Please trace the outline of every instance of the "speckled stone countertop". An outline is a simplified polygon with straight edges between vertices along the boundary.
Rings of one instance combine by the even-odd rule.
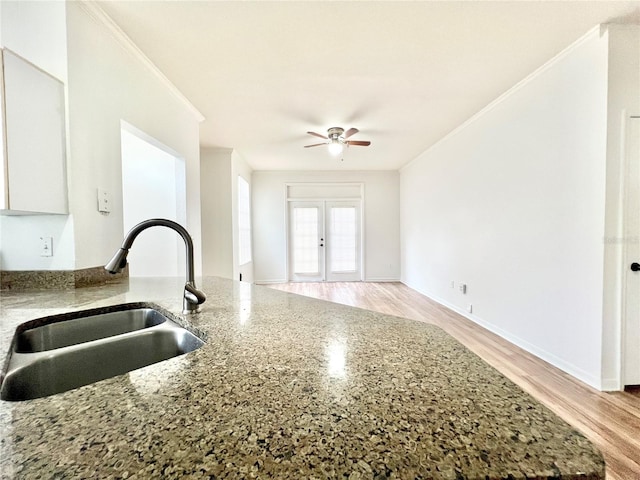
[[[208,278],[198,284],[209,295],[202,313],[186,318],[190,328],[204,336],[207,344],[194,352],[113,378],[50,397],[20,402],[0,401],[0,478],[187,478],[500,479],[604,479],[604,459],[584,437],[438,327],[224,279]],[[181,316],[181,280],[130,280],[118,284],[55,292],[0,293],[0,352],[3,362],[17,324],[48,315],[131,302],[150,302]]]

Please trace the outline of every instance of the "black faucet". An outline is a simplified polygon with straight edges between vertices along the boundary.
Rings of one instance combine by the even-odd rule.
[[[183,314],[190,314],[199,312],[201,309],[200,305],[205,302],[206,298],[205,294],[196,288],[194,276],[193,243],[191,237],[185,228],[173,221],[165,219],[150,219],[142,222],[133,227],[126,236],[122,245],[110,261],[103,267],[112,274],[119,273],[127,264],[127,256],[132,245],[136,237],[144,230],[150,227],[157,226],[162,226],[170,228],[179,233],[185,242],[186,250],[186,281],[184,289],[183,302]]]

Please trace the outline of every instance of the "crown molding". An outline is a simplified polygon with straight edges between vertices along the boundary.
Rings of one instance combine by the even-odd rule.
[[[113,20],[94,0],[82,0],[79,4],[85,13],[96,22],[105,27],[112,36],[126,51],[132,55],[168,89],[171,94],[188,108],[199,122],[205,121],[205,117],[140,49],[132,40]]]

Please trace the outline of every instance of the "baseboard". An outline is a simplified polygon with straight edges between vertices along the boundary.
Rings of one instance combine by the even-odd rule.
[[[454,305],[439,297],[421,289],[415,288],[402,280],[403,284],[464,317],[526,351],[532,354],[553,366],[565,372],[592,387],[598,390],[606,390],[605,386],[601,379],[594,377],[587,372],[545,350],[540,348],[521,338],[481,318],[476,315],[470,314],[463,309]]]
[[[601,387],[601,390],[609,392],[614,391],[620,391],[623,389],[620,380],[616,378],[611,378],[607,379],[603,379]]]
[[[366,278],[363,282],[380,283],[390,283],[401,282],[400,278],[392,277],[374,277],[370,278]],[[280,279],[274,280],[254,280],[254,284],[260,285],[277,284],[288,283],[290,280]]]
[[[286,283],[289,281],[285,279],[277,279],[275,280],[254,280],[254,284],[260,285],[275,284],[281,284]]]

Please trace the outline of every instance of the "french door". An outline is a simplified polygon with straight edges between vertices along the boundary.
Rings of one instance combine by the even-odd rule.
[[[360,200],[340,200],[338,201],[296,201],[289,204],[289,272],[291,280],[312,282],[323,281],[361,281],[361,239]]]

